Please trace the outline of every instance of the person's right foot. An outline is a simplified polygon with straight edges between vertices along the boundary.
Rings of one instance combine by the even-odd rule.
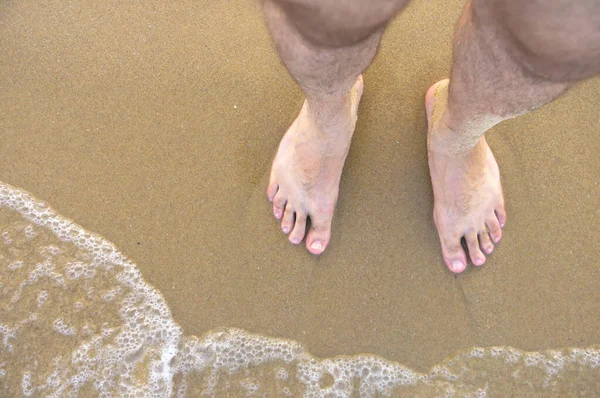
[[[448,119],[447,98],[449,80],[443,80],[431,86],[426,95],[426,107],[428,123],[428,151],[429,165],[434,194],[434,221],[439,234],[444,259],[447,266],[452,272],[459,273],[465,270],[467,263],[466,254],[461,245],[461,238],[465,239],[471,260],[476,267],[484,264],[487,255],[494,250],[494,243],[501,239],[501,229],[506,222],[506,218],[498,165],[483,135],[474,147],[458,151],[452,149],[460,137],[445,124]]]
[[[274,216],[281,221],[282,232],[289,235],[289,241],[294,244],[300,244],[306,233],[306,247],[313,254],[321,254],[327,247],[331,234],[331,224],[338,195],[339,184],[345,159],[348,152],[357,117],[358,106],[363,89],[363,76],[359,76],[351,90],[344,98],[337,97],[323,104],[323,109],[319,109],[319,123],[306,100],[299,114],[286,133],[281,142],[273,163],[267,195],[273,206]],[[306,232],[307,217],[310,217],[310,230]]]

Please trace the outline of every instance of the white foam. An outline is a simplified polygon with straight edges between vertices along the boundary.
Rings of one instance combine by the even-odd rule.
[[[22,392],[24,396],[32,396],[36,389],[32,386],[32,374],[29,372],[25,372],[22,377],[21,386]]]
[[[42,309],[41,308],[49,297],[48,291],[46,290],[42,290],[38,293],[37,300],[37,305],[38,309]]]
[[[76,331],[74,327],[68,326],[62,318],[57,318],[53,323],[54,330],[59,333],[65,336],[72,336],[76,335]]]
[[[289,376],[287,371],[283,368],[278,368],[276,374],[278,379],[283,380],[287,380]]]
[[[13,262],[8,265],[8,269],[12,271],[22,268],[23,264],[24,264],[22,260],[18,260]]]

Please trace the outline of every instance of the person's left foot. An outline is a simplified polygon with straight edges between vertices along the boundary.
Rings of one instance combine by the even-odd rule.
[[[300,244],[306,233],[307,218],[310,217],[310,228],[306,237],[306,247],[313,254],[321,254],[327,247],[331,234],[331,225],[338,194],[339,184],[344,164],[356,123],[358,106],[363,90],[363,80],[361,74],[349,92],[326,101],[320,109],[311,109],[306,100],[299,114],[282,139],[272,167],[270,181],[266,194],[273,205],[273,214],[281,223],[281,228],[292,244]]]
[[[444,260],[447,266],[452,272],[459,273],[465,270],[467,263],[466,254],[461,245],[461,239],[465,238],[470,258],[474,265],[481,266],[486,260],[486,254],[490,254],[494,248],[494,243],[501,239],[501,229],[506,221],[506,216],[498,165],[483,135],[479,139],[476,145],[470,149],[452,150],[460,137],[446,126],[447,114],[447,100],[448,80],[443,80],[431,86],[426,95],[426,107],[428,123],[428,151],[429,165],[434,194],[434,219],[440,238]]]

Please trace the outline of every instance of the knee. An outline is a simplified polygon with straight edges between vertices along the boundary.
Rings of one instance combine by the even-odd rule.
[[[536,75],[554,81],[569,81],[580,80],[600,73],[600,3],[595,0],[535,0],[531,1],[511,0],[475,0],[475,13],[479,12],[497,24],[500,36],[506,40],[514,58]]]
[[[302,0],[298,1],[282,0],[266,0],[272,2],[283,11],[289,23],[294,26],[304,39],[315,45],[323,47],[346,47],[362,42],[376,32],[381,30],[396,13],[404,7],[408,0],[377,0],[370,2],[348,0],[344,1],[334,0]]]

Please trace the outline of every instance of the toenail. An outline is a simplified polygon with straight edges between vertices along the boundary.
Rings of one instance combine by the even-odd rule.
[[[301,241],[297,238],[293,238],[291,241],[292,244],[299,244],[300,242]]]
[[[475,262],[474,262],[476,266],[480,266],[484,264],[485,260],[478,258],[478,260],[477,258]]]
[[[320,241],[316,241],[312,243],[311,246],[312,249],[315,250],[319,251],[323,249],[323,246],[321,242]]]
[[[454,261],[451,263],[451,267],[452,271],[457,272],[459,272],[463,270],[464,266],[462,262],[458,261]]]
[[[274,214],[276,218],[279,218],[277,219],[281,218],[281,213],[279,212],[275,212]]]
[[[289,231],[289,227],[285,226],[282,228],[283,232],[287,234]]]

